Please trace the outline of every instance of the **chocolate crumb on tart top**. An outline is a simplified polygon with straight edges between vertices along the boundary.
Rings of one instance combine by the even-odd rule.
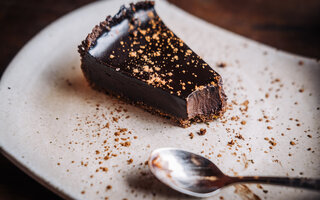
[[[226,101],[226,96],[223,90],[221,76],[216,72],[194,52],[164,24],[155,11],[153,1],[145,1],[132,4],[128,7],[122,6],[119,11],[114,17],[108,16],[105,21],[94,27],[92,31],[82,43],[79,47],[79,52],[81,56],[81,67],[84,75],[92,87],[111,94],[122,99],[139,106],[149,111],[172,119],[184,127],[190,126],[192,122],[201,122],[210,121],[222,115],[225,109]]]

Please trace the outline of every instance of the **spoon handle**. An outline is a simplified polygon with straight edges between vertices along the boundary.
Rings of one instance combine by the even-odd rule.
[[[232,177],[232,181],[233,183],[238,182],[257,183],[262,183],[279,185],[304,188],[306,189],[319,190],[320,190],[320,179],[302,178],[298,178],[278,177],[263,177],[255,176],[253,177]]]

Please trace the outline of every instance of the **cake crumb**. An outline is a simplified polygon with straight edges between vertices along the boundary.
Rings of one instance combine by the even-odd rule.
[[[265,96],[265,98],[268,98],[269,97],[269,93],[266,93]]]
[[[114,117],[112,117],[112,118],[114,122],[118,122],[118,118]]]
[[[217,62],[217,67],[224,68],[227,66],[226,63],[222,62],[218,63]]]
[[[127,141],[128,142],[121,143],[120,142],[121,146],[129,147],[131,144],[131,142]]]
[[[227,145],[229,146],[233,146],[235,143],[233,139],[230,140],[232,141],[229,141]]]
[[[244,139],[244,138],[241,134],[237,134],[235,137],[239,139],[245,140]]]
[[[205,135],[207,130],[203,128],[202,127],[199,131],[199,132],[196,133],[201,136]]]
[[[112,186],[110,185],[109,184],[106,188],[106,190],[108,190],[112,189]]]
[[[100,168],[103,172],[107,172],[109,169],[106,167],[100,167]]]
[[[111,127],[110,126],[109,122],[107,122],[105,126],[107,128]]]

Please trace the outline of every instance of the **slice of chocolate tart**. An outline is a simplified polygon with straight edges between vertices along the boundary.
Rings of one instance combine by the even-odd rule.
[[[157,14],[154,8],[154,2],[150,1],[145,1],[132,4],[127,8],[122,6],[119,11],[114,17],[108,16],[105,21],[96,26],[79,47],[82,62],[81,67],[84,75],[92,87],[108,93],[141,107],[153,113],[168,117],[174,120],[184,127],[190,126],[191,122],[201,122],[210,121],[220,116],[224,111],[226,103],[226,96],[223,90],[221,76],[216,72],[166,26]]]

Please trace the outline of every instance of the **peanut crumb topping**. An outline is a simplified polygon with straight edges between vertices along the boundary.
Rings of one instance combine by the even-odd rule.
[[[178,96],[182,96],[186,97],[192,92],[196,90],[201,90],[209,85],[217,86],[219,79],[215,78],[219,75],[214,71],[179,38],[170,30],[164,25],[162,21],[153,10],[146,10],[144,14],[133,15],[133,20],[129,20],[129,25],[119,32],[119,40],[112,45],[112,50],[106,52],[102,60],[115,67],[116,71],[120,73],[127,72],[132,76],[154,87],[160,88]],[[117,26],[109,27],[110,31]],[[194,86],[193,83],[198,83],[198,86]],[[182,83],[178,80],[184,80]]]

